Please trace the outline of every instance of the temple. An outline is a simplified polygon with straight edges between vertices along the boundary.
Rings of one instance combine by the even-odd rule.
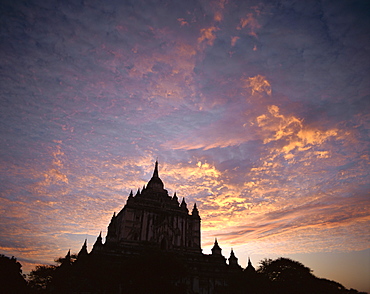
[[[131,192],[124,207],[117,215],[113,214],[107,233],[105,247],[119,247],[121,251],[127,252],[151,249],[159,249],[169,251],[179,251],[201,253],[200,238],[200,224],[201,220],[195,203],[190,215],[184,197],[180,205],[176,193],[172,198],[164,188],[164,185],[158,174],[158,162],[156,162],[152,178],[142,190],[138,190],[135,196]]]
[[[203,294],[224,293],[232,282],[232,278],[243,273],[243,269],[238,263],[238,259],[232,249],[228,259],[222,255],[222,250],[216,238],[210,255],[202,253],[201,244],[201,219],[195,202],[190,212],[184,197],[180,203],[176,193],[171,198],[159,176],[158,165],[156,160],[153,174],[147,185],[140,189],[135,194],[131,191],[123,208],[118,214],[114,213],[110,222],[104,244],[100,233],[89,254],[85,240],[75,262],[70,264],[70,252],[66,259],[64,268],[70,268],[68,276],[74,272],[81,284],[73,287],[80,287],[84,292],[93,293],[100,293],[104,292],[115,293],[195,293]],[[255,270],[249,259],[247,273]],[[89,280],[93,274],[95,286],[91,287]],[[152,290],[147,292],[149,286]],[[104,273],[109,273],[104,278]]]

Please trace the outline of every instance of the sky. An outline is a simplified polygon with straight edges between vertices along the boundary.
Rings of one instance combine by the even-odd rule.
[[[182,196],[191,208],[196,201],[202,220],[202,249],[208,254],[216,237],[227,258],[232,247],[243,268],[250,256],[256,268],[262,258],[292,257],[312,269],[315,275],[342,283],[345,287],[370,292],[370,143],[370,2],[351,0],[321,1],[269,0],[181,0],[31,1],[1,0],[0,9],[0,253],[18,258],[25,273],[39,264],[49,264],[69,251],[78,252],[87,237],[89,250],[101,230],[104,238],[112,214],[121,210],[131,190],[136,191],[151,179],[155,160],[159,161],[159,173],[170,195]]]

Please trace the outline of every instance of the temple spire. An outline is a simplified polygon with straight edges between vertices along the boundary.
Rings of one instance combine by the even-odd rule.
[[[184,196],[180,205],[180,208],[185,211],[188,212],[187,204],[186,204]]]
[[[95,242],[93,246],[93,251],[97,249],[100,250],[98,249],[102,248],[103,245],[102,240],[102,233],[100,230],[100,233]]]
[[[176,193],[175,191],[173,198],[172,196],[172,201],[174,201],[174,202],[178,207],[179,205],[179,203],[178,198]]]
[[[218,243],[217,238],[215,238],[215,240],[213,248],[211,249],[212,253],[212,255],[221,255],[221,253],[222,249],[220,247]]]
[[[196,203],[195,202],[192,210],[192,216],[200,218],[199,215],[199,211],[198,211]]]
[[[69,262],[70,262],[71,257],[70,250],[70,248],[65,258],[66,261]]]
[[[155,167],[152,178],[150,180],[147,185],[146,189],[151,189],[162,190],[164,189],[164,185],[162,181],[159,177],[158,166],[158,162],[156,159],[155,166]]]
[[[155,168],[153,173],[153,177],[159,177],[158,168],[158,160],[156,160],[155,164]]]
[[[71,264],[71,257],[70,248],[67,254],[61,264],[60,267],[63,268],[67,266],[70,266]]]
[[[235,267],[239,267],[238,263],[238,259],[235,255],[233,249],[231,249],[230,256],[228,260],[229,260],[229,265]]]
[[[245,270],[245,272],[254,273],[256,271],[254,267],[251,262],[250,257],[248,257],[248,264]]]
[[[88,255],[87,246],[87,239],[85,239],[85,241],[79,253],[78,254],[77,258],[80,259],[80,258],[85,256]]]
[[[235,256],[233,249],[234,248],[231,248],[230,257],[234,258]]]

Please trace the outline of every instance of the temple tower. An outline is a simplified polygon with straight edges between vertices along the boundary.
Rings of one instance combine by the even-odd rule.
[[[200,241],[200,224],[201,220],[195,203],[190,215],[184,197],[180,205],[176,192],[173,197],[169,196],[159,175],[158,164],[156,160],[153,174],[147,185],[141,191],[139,188],[135,196],[130,192],[126,205],[123,208],[116,216],[114,213],[108,228],[108,232],[106,240],[107,246],[116,246],[134,249],[137,248],[151,248],[162,249],[168,251],[178,251],[201,252]]]

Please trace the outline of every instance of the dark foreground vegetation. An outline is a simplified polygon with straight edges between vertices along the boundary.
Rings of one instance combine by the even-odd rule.
[[[26,277],[22,274],[21,265],[14,257],[10,258],[0,254],[0,293],[8,294],[17,293],[121,293],[125,294],[156,293],[189,293],[181,278],[187,276],[187,268],[177,258],[165,258],[149,256],[135,257],[123,264],[117,265],[104,263],[86,264],[81,265],[74,270],[72,265],[76,260],[76,255],[69,255],[65,258],[58,258],[55,265],[39,265]],[[315,277],[310,269],[299,262],[285,258],[279,258],[275,260],[267,259],[260,262],[260,267],[256,270],[246,270],[230,277],[228,287],[215,287],[215,293],[224,294],[262,294],[266,293],[283,294],[366,294],[353,289],[348,289],[336,282]]]

